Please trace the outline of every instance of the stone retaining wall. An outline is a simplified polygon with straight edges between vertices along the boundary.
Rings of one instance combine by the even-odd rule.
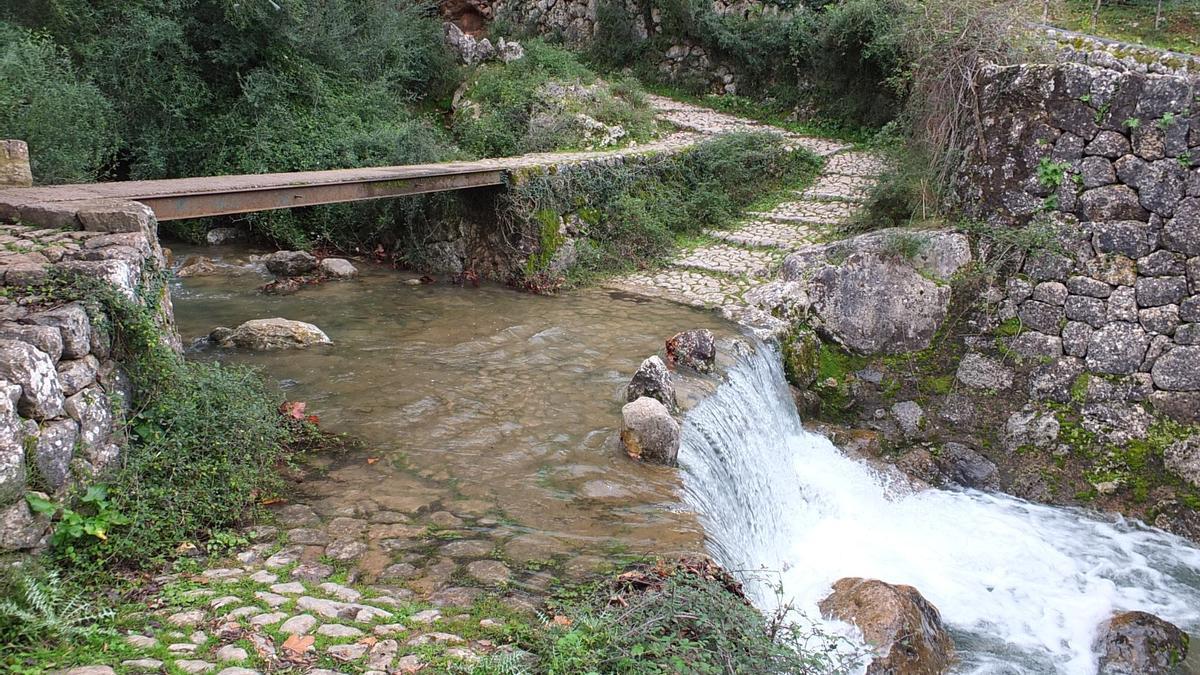
[[[1019,319],[1022,332],[1010,345],[1019,353],[1053,360],[1054,378],[1068,386],[1046,386],[1060,398],[1087,372],[1089,400],[1149,401],[1156,409],[1186,421],[1200,418],[1200,167],[1200,77],[1150,74],[1070,63],[989,68],[984,74],[980,103],[982,126],[963,163],[959,178],[960,195],[969,212],[997,226],[1039,225],[1057,229],[1057,246],[1031,257],[1008,283],[1002,318]]]
[[[1046,36],[1057,49],[1062,60],[1114,70],[1156,74],[1195,75],[1200,74],[1200,57],[1187,54],[1098,38],[1058,29],[1049,28],[1045,30]]]
[[[85,485],[114,465],[121,455],[121,423],[131,396],[129,379],[113,355],[113,344],[106,317],[76,302],[65,304],[51,300],[47,285],[57,277],[56,269],[107,281],[131,299],[137,299],[144,279],[165,265],[153,214],[141,204],[90,202],[57,206],[23,214],[12,208],[0,222],[0,553],[39,547],[46,533],[48,522],[31,511],[24,496],[32,491],[61,494],[75,486]],[[166,289],[162,290],[160,320],[165,338],[177,346]],[[25,225],[31,220],[53,226]]]

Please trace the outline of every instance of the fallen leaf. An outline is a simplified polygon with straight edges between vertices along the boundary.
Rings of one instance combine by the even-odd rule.
[[[315,640],[315,636],[293,634],[286,639],[282,646],[285,651],[293,655],[299,656],[305,653],[313,647]]]
[[[552,620],[554,624],[562,626],[568,626],[572,625],[573,621],[569,618],[565,616],[561,615],[555,615]]]
[[[366,460],[367,464],[370,465],[376,464],[380,459],[379,457],[368,457]]]
[[[300,420],[304,419],[305,415],[306,402],[300,401],[286,401],[280,405],[280,413],[296,420]]]

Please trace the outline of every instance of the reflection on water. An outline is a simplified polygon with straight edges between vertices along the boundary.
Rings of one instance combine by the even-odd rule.
[[[360,264],[362,275],[357,281],[325,283],[286,297],[257,294],[264,279],[256,274],[187,278],[172,288],[176,319],[185,344],[219,325],[232,327],[248,319],[278,316],[315,323],[333,339],[334,346],[265,354],[216,349],[197,356],[260,366],[295,400],[304,400],[326,429],[348,433],[366,441],[363,450],[337,460],[325,477],[303,486],[310,496],[347,504],[368,498],[385,508],[406,510],[437,502],[498,519],[517,533],[534,533],[551,553],[600,555],[616,550],[665,554],[702,549],[702,531],[694,516],[680,506],[676,472],[630,462],[616,444],[624,385],[642,359],[660,349],[665,338],[682,329],[705,327],[729,336],[736,329],[713,314],[665,303],[640,301],[593,291],[543,298],[500,287],[408,286],[401,274]],[[213,248],[194,251],[211,257]],[[221,248],[229,260],[237,254]],[[192,251],[175,249],[180,258]]]

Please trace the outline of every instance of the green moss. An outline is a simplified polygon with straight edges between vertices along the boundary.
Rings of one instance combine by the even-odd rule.
[[[918,390],[927,395],[936,395],[943,396],[949,393],[953,385],[954,379],[954,375],[950,374],[941,375],[923,378],[918,383]]]
[[[1076,377],[1070,390],[1070,394],[1071,400],[1080,405],[1086,402],[1090,379],[1090,374],[1085,372]]]
[[[1022,326],[1021,322],[1018,318],[1014,317],[1003,322],[994,330],[994,334],[998,337],[1012,337],[1020,334],[1022,330]]]
[[[533,214],[533,220],[538,226],[538,242],[537,249],[527,259],[525,265],[525,272],[526,278],[531,278],[540,273],[546,272],[564,238],[560,230],[561,218],[556,212],[550,209],[540,209]]]
[[[817,379],[820,367],[819,358],[820,351],[824,346],[812,330],[805,327],[796,327],[782,340],[782,354],[786,377],[792,385],[802,388],[807,388]]]

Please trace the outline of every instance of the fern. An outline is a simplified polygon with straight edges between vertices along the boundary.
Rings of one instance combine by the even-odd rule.
[[[112,610],[95,608],[80,596],[67,590],[56,571],[51,571],[40,576],[18,571],[9,585],[10,592],[0,599],[0,642],[13,644],[92,637],[104,631],[96,624],[113,616]]]

